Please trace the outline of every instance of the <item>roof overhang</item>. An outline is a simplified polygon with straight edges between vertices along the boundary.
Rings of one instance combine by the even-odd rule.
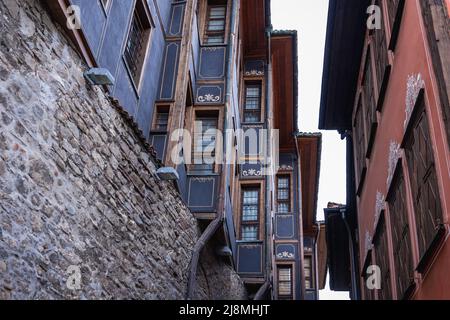
[[[321,133],[297,133],[296,137],[296,141],[300,155],[301,173],[302,205],[302,210],[303,228],[304,234],[312,235],[316,234],[316,217],[318,196],[320,172],[321,149],[322,143],[322,137]]]
[[[243,34],[243,48],[245,59],[265,59],[267,56],[267,46],[268,48],[267,33],[271,27],[271,19],[270,0],[248,0],[244,1],[241,1],[241,20],[240,18]]]
[[[337,130],[342,131],[351,129],[351,121],[354,102],[359,74],[360,65],[364,44],[365,35],[367,30],[367,9],[371,2],[370,0],[330,0],[329,4],[328,21],[325,50],[319,123],[319,129],[324,130]]]
[[[273,95],[273,100],[274,128],[279,129],[280,147],[280,151],[295,151],[295,134],[298,130],[298,64],[297,31],[293,30],[279,30],[271,32],[271,47]]]

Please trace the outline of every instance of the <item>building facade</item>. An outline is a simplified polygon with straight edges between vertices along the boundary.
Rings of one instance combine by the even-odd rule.
[[[450,278],[446,271],[450,266],[449,220],[450,216],[450,186],[449,145],[450,141],[449,72],[450,25],[448,1],[417,1],[381,0],[377,1],[330,1],[320,122],[320,129],[338,130],[347,141],[347,202],[346,206],[332,205],[326,209],[328,249],[332,288],[336,290],[351,290],[353,298],[386,300],[395,299],[450,299]],[[376,287],[371,286],[374,272],[379,276]],[[338,251],[345,252],[346,259],[338,260]]]
[[[262,0],[193,0],[183,1],[135,0],[131,1],[109,0],[42,1],[64,35],[82,58],[85,70],[107,72],[113,81],[100,87],[136,131],[139,138],[155,152],[156,162],[165,169],[175,168],[175,187],[184,204],[195,219],[201,233],[190,250],[189,264],[183,271],[187,278],[185,299],[194,299],[208,281],[204,259],[209,260],[211,251],[237,273],[251,299],[282,299],[286,300],[317,299],[319,286],[323,286],[324,262],[319,260],[318,249],[324,246],[322,225],[316,223],[318,177],[320,169],[321,135],[298,132],[297,35],[295,31],[272,31],[270,19],[270,2]],[[201,297],[215,297],[207,294]]]

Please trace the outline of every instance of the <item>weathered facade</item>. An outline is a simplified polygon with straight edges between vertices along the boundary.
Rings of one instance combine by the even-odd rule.
[[[450,174],[449,159],[450,133],[449,78],[450,18],[447,1],[397,0],[374,1],[331,1],[330,5],[320,125],[322,129],[338,130],[347,139],[348,197],[346,206],[332,206],[326,209],[329,262],[332,287],[336,290],[351,290],[353,298],[386,300],[395,299],[450,299],[450,278],[447,271],[450,267],[449,221],[450,217]],[[372,265],[379,266],[381,288],[368,287],[367,282],[373,273]],[[348,259],[339,260],[337,254],[344,251]],[[374,14],[371,18],[366,12]]]
[[[2,182],[0,227],[2,282],[0,291],[5,298],[100,298],[173,299],[316,299],[319,281],[318,236],[323,227],[315,223],[321,140],[320,134],[297,133],[297,32],[271,30],[269,1],[258,0],[200,1],[118,0],[0,1],[2,27],[0,97],[2,117],[0,178]],[[115,80],[103,86],[92,86],[83,76],[84,71],[102,68],[110,73]],[[67,283],[70,266],[80,266],[82,277],[80,290],[70,290]],[[157,173],[159,167],[176,169],[177,180],[163,181]],[[275,140],[263,134],[262,129],[279,129],[279,150]],[[231,132],[230,138],[223,138],[209,129]],[[256,129],[256,142],[245,138],[250,129]],[[215,158],[211,163],[204,160],[208,147]],[[179,128],[193,135],[189,139],[175,133]],[[279,158],[279,168],[276,162],[264,163],[268,157]],[[218,158],[222,154],[233,161],[223,162]],[[250,144],[258,145],[254,154]],[[180,163],[173,154],[182,155]],[[274,174],[264,175],[270,169]]]

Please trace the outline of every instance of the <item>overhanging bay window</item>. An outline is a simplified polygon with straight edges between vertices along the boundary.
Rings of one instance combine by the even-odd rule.
[[[290,176],[281,176],[277,177],[277,212],[280,213],[289,213],[291,212],[290,195]]]
[[[259,225],[260,189],[253,187],[246,187],[242,189],[241,222],[241,240],[246,241],[257,241],[259,237]]]
[[[245,91],[244,114],[244,123],[256,123],[261,122],[261,85],[258,83],[245,84]]]
[[[141,75],[144,66],[149,44],[151,27],[150,16],[147,5],[144,0],[138,0],[134,9],[133,16],[124,51],[124,59],[128,70],[134,82],[134,85],[138,88],[140,84]]]
[[[293,298],[293,279],[292,266],[279,265],[277,268],[278,274],[277,281],[278,279],[278,299],[281,300],[292,300]]]
[[[207,17],[205,25],[204,40],[204,44],[223,44],[225,41],[226,17],[227,11],[226,1],[215,1],[209,0],[207,8]]]

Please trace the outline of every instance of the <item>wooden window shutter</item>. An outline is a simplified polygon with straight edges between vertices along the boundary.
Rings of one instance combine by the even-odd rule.
[[[366,158],[365,154],[366,148],[366,136],[364,126],[364,116],[362,104],[362,99],[361,96],[358,103],[357,110],[355,116],[354,128],[355,136],[354,143],[355,149],[356,167],[357,175],[356,173],[357,184],[361,185],[364,179],[366,168],[366,164],[365,160]]]
[[[389,23],[391,30],[391,38],[389,46],[389,49],[393,51],[395,50],[396,44],[398,37],[399,32],[404,8],[405,4],[405,0],[387,0],[387,7],[388,11]]]
[[[422,260],[432,245],[434,241],[441,233],[443,226],[443,217],[440,199],[435,165],[428,121],[425,109],[424,95],[421,93],[414,113],[406,135],[405,143],[405,149],[409,172],[414,204],[414,209],[418,236],[419,252],[421,260]]]
[[[389,258],[388,243],[386,225],[385,220],[384,213],[382,213],[379,220],[376,233],[374,240],[375,254],[376,264],[380,267],[381,271],[381,289],[377,292],[379,292],[379,300],[392,300],[392,294],[390,278],[391,273],[390,271]]]
[[[376,73],[377,83],[378,87],[378,91],[377,110],[381,111],[384,101],[384,96],[386,91],[388,79],[389,79],[391,67],[389,64],[388,51],[388,47],[386,37],[386,30],[384,22],[384,17],[385,16],[381,15],[381,29],[374,30],[374,42]],[[377,0],[375,5],[382,6],[382,0]]]
[[[366,146],[366,157],[370,159],[370,155],[376,131],[377,127],[376,103],[375,96],[375,91],[373,75],[371,50],[370,45],[367,49],[367,55],[366,62],[364,70],[363,85],[363,105],[365,114],[365,118],[368,142]]]
[[[401,299],[407,297],[410,290],[414,284],[414,273],[412,255],[411,240],[409,230],[410,229],[406,203],[406,195],[405,182],[401,166],[396,169],[396,173],[388,195],[388,201],[391,218],[391,223],[394,252],[394,262],[396,274],[396,284],[398,296]]]

